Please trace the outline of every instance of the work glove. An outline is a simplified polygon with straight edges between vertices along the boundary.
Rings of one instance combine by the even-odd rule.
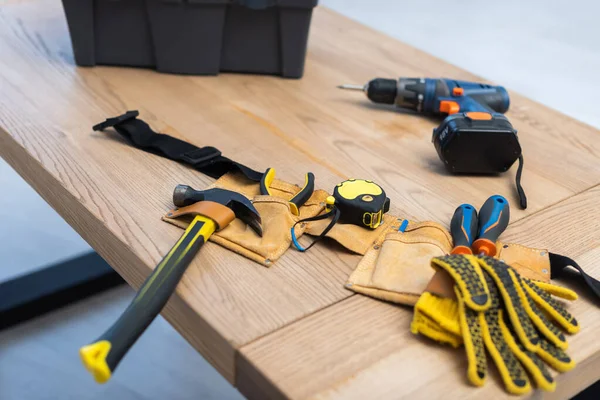
[[[500,260],[486,256],[460,255],[435,257],[430,263],[434,270],[443,272],[436,274],[437,282],[431,282],[415,306],[415,312],[411,327],[412,332],[457,347],[463,342],[468,362],[467,376],[470,382],[477,386],[483,385],[487,374],[486,349],[497,367],[507,391],[514,394],[524,394],[531,390],[530,377],[538,388],[553,392],[556,385],[545,364],[561,372],[571,370],[576,364],[565,352],[568,346],[563,330],[572,334],[580,330],[576,320],[552,295],[569,300],[575,300],[578,294],[568,289],[524,277],[515,269]]]

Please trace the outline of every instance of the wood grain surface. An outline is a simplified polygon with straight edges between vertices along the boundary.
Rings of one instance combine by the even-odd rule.
[[[375,76],[445,76],[478,81],[475,76],[321,7],[315,10],[304,79],[290,80],[267,76],[224,74],[217,77],[195,77],[160,74],[150,70],[109,67],[83,68],[75,67],[61,4],[56,0],[5,1],[0,9],[0,154],[68,223],[136,289],[182,232],[159,219],[171,206],[171,192],[181,182],[199,189],[213,181],[187,167],[128,147],[114,132],[92,132],[91,125],[133,108],[155,129],[200,145],[214,145],[227,156],[258,169],[276,167],[279,177],[299,184],[308,169],[317,175],[317,187],[329,189],[345,177],[366,177],[385,186],[394,214],[419,220],[430,219],[447,224],[455,207],[462,202],[482,203],[491,193],[503,194],[515,203],[514,170],[499,177],[459,177],[446,174],[431,143],[431,130],[440,121],[371,105],[363,96],[334,88],[339,83],[362,83]],[[245,394],[262,393],[332,397],[352,393],[410,394],[415,382],[439,380],[436,357],[440,357],[440,371],[447,371],[443,387],[432,385],[429,389],[475,397],[498,389],[490,383],[482,392],[465,385],[459,356],[408,336],[409,310],[355,296],[342,285],[358,261],[357,256],[320,244],[304,255],[290,250],[270,270],[209,243],[193,262],[162,315],[233,384],[237,351],[243,346],[237,381]],[[577,258],[586,269],[598,260],[598,233],[587,228],[588,236],[579,236],[577,224],[585,225],[591,213],[578,207],[596,207],[590,188],[600,183],[600,142],[597,130],[511,92],[510,120],[519,131],[525,158],[523,181],[530,203],[526,211],[514,209],[510,235],[522,242],[551,244]],[[575,305],[582,321],[588,322],[597,310],[584,300]],[[576,340],[592,341],[593,329],[584,330]],[[567,238],[559,221],[573,225]],[[595,376],[574,382],[581,388]],[[412,384],[397,392],[400,381]],[[398,374],[382,374],[389,368],[397,369]],[[526,221],[538,221],[543,230]],[[577,376],[576,371],[559,379]]]

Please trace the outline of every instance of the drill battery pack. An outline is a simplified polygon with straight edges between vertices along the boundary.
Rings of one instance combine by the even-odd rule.
[[[455,113],[446,118],[440,126],[434,129],[432,140],[440,158],[450,172],[455,173],[495,174],[507,171],[521,155],[522,151],[517,136],[517,132],[505,116],[499,113],[475,112]]]

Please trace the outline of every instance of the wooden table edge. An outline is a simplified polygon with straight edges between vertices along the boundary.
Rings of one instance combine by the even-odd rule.
[[[0,126],[0,155],[56,212],[102,257],[122,276],[131,287],[137,290],[147,277],[131,271],[147,271],[152,269],[106,226],[98,222],[98,218],[94,215],[33,157]],[[230,383],[234,383],[234,361],[235,347],[214,329],[176,292],[170,299],[161,315],[217,369]],[[202,338],[184,334],[198,328],[203,326],[203,332],[210,332]],[[144,264],[141,268],[125,268],[124,265],[135,265]],[[224,354],[227,362],[219,362]],[[58,191],[59,195],[48,195]],[[114,248],[122,248],[116,252]],[[36,180],[30,177],[37,176]],[[45,188],[52,187],[51,191]]]

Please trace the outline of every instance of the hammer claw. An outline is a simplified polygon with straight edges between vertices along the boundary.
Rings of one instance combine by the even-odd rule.
[[[173,203],[178,207],[184,207],[200,201],[209,201],[218,203],[228,207],[233,211],[236,217],[244,222],[260,236],[262,237],[261,219],[258,212],[250,200],[246,197],[239,193],[224,189],[216,188],[200,191],[195,190],[189,186],[185,185],[178,185],[175,189],[173,195]]]

